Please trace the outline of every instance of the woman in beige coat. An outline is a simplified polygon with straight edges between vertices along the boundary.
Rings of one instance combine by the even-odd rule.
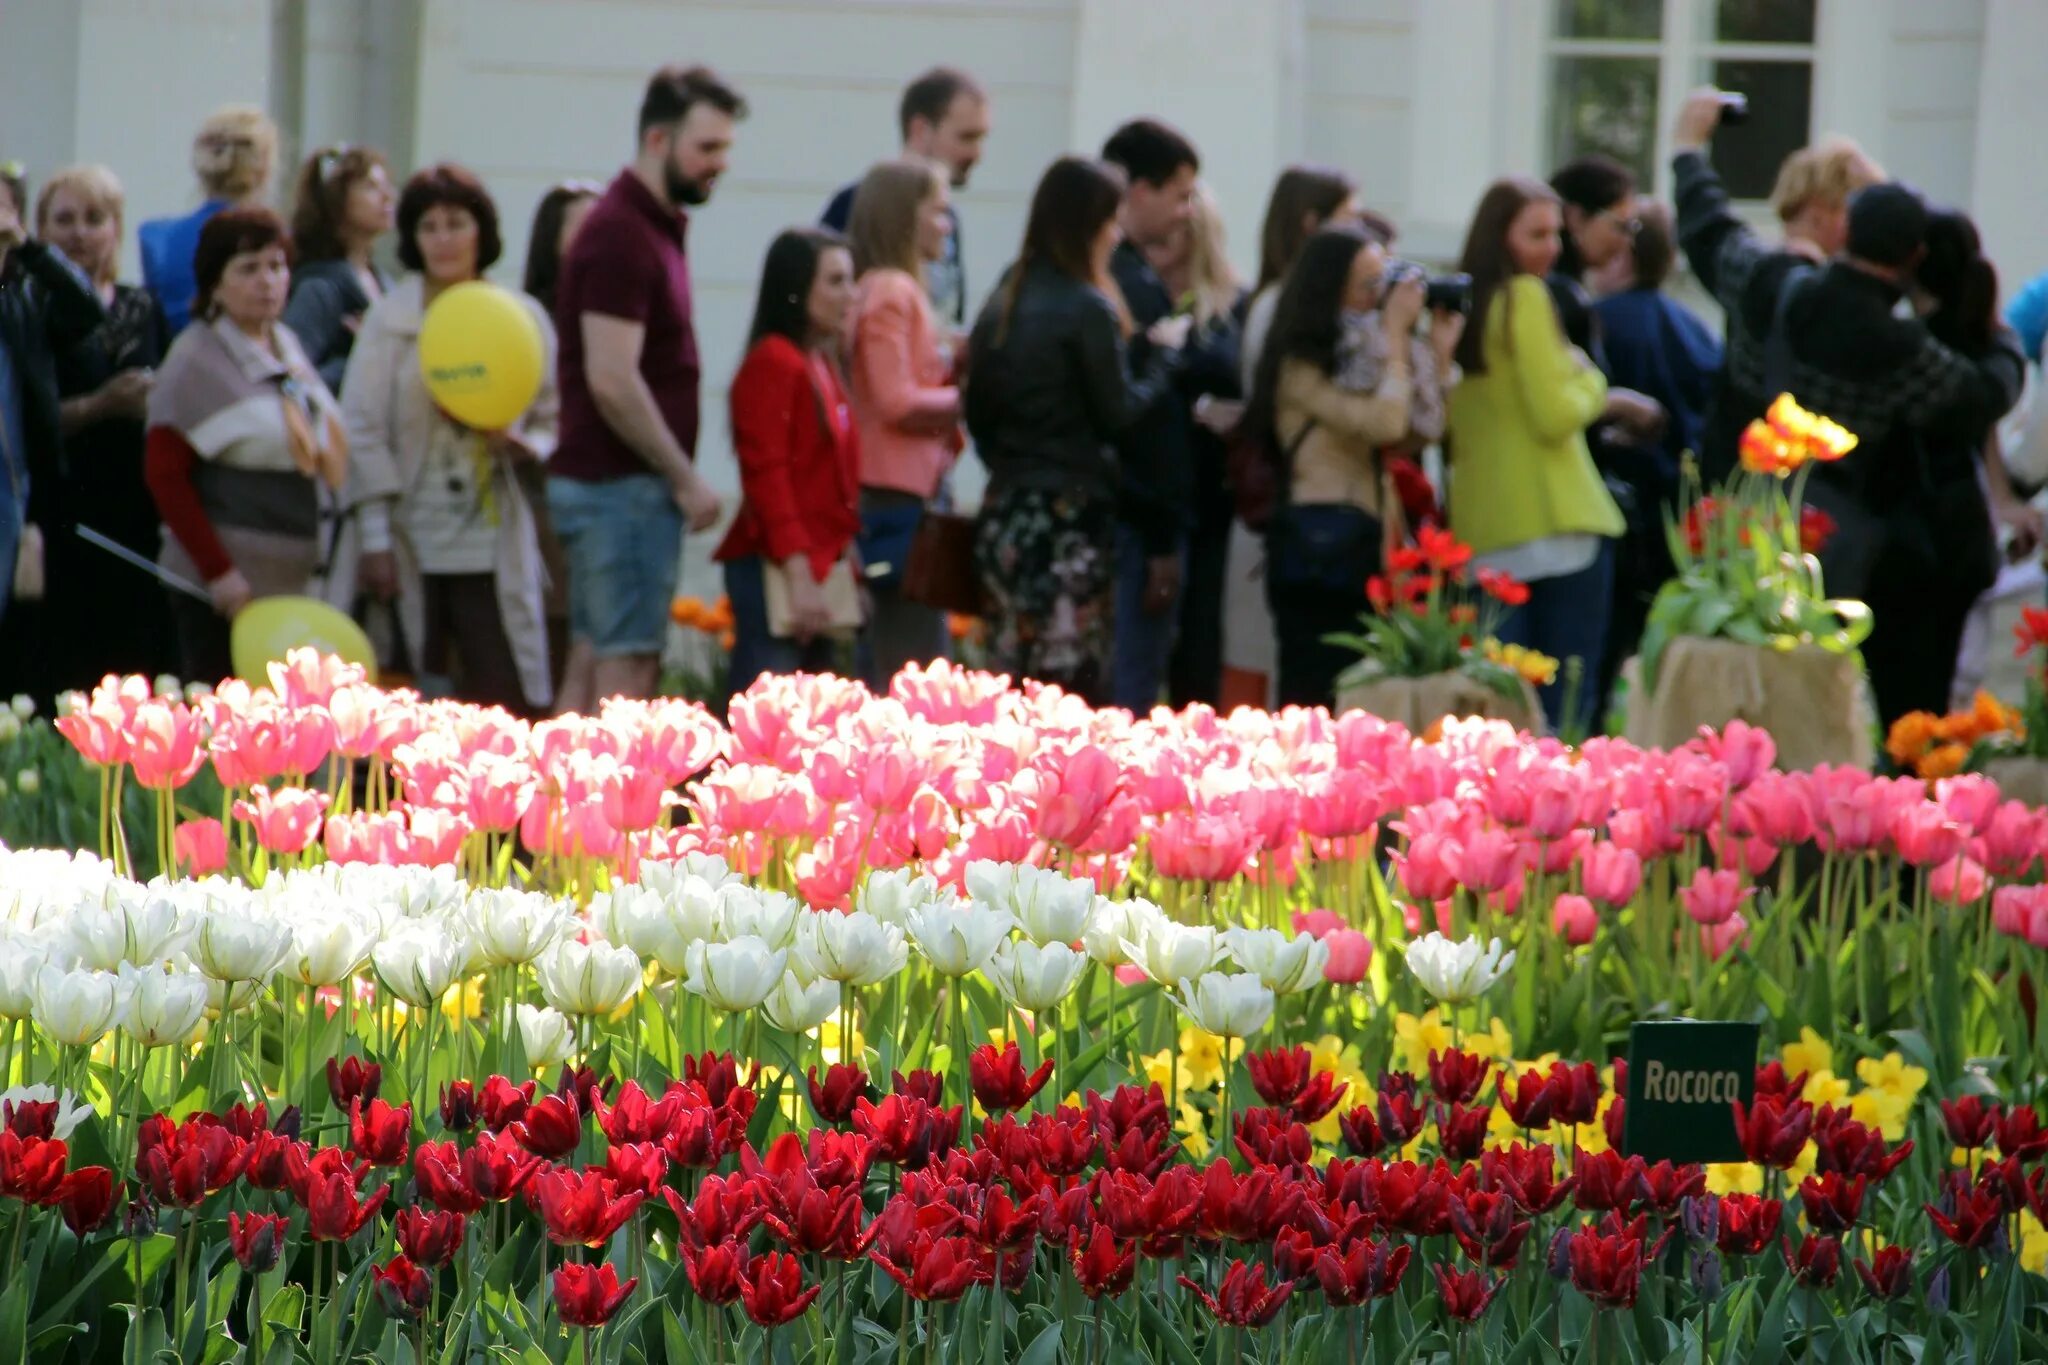
[[[520,295],[539,326],[547,349],[542,390],[521,420],[503,432],[478,433],[437,409],[420,374],[417,339],[427,308],[443,290],[481,276],[502,251],[495,206],[474,176],[458,167],[442,164],[419,172],[405,187],[398,212],[399,258],[413,273],[367,312],[348,363],[343,414],[354,452],[328,584],[328,599],[349,610],[368,600],[391,604],[398,622],[398,641],[424,691],[538,715],[552,700],[543,602],[544,574],[534,513],[515,474],[519,462],[545,460],[555,447],[557,411],[553,332],[544,311]]]

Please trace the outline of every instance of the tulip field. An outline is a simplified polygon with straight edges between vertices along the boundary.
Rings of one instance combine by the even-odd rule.
[[[1474,720],[1415,735],[1363,712],[1122,712],[942,664],[903,672],[884,696],[838,678],[764,678],[718,716],[691,702],[624,703],[543,723],[378,688],[340,662],[295,654],[268,681],[185,693],[126,678],[1,737],[0,952],[0,1365],[22,1362],[1015,1362],[1150,1365],[2033,1361],[2048,1359],[2048,1127],[2041,1119],[2048,819],[1981,778],[1778,771],[1771,736],[1738,724],[1667,753],[1598,738],[1573,748]],[[1631,1026],[1684,1018],[1759,1027],[1727,1117],[1741,1158],[1695,1164],[1630,1149]],[[18,772],[32,753],[40,804],[25,804]]]

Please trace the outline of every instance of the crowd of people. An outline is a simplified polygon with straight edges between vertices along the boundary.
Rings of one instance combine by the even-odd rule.
[[[1831,138],[1788,158],[1771,199],[1783,236],[1770,242],[1735,213],[1708,154],[1725,98],[1701,90],[1679,112],[1674,207],[1644,197],[1628,169],[1599,156],[1485,188],[1451,275],[1436,277],[1394,253],[1398,229],[1340,169],[1288,166],[1270,192],[1252,282],[1234,274],[1198,148],[1162,120],[1129,121],[1093,156],[1062,156],[1039,178],[1014,260],[970,274],[955,206],[992,133],[991,97],[967,72],[938,67],[902,92],[899,148],[768,245],[744,356],[728,390],[741,497],[716,550],[732,609],[731,688],[769,671],[860,669],[873,683],[949,650],[946,609],[964,600],[985,617],[989,664],[1133,710],[1221,698],[1228,585],[1251,543],[1273,624],[1279,703],[1331,704],[1352,653],[1329,637],[1355,628],[1389,553],[1429,522],[1447,526],[1483,566],[1528,585],[1500,635],[1564,664],[1541,698],[1553,727],[1590,730],[1672,564],[1666,532],[1693,462],[1709,482],[1735,468],[1738,434],[1782,391],[1860,434],[1858,453],[1817,476],[1810,496],[1838,526],[1823,554],[1832,593],[1869,601],[1877,623],[1865,652],[1882,717],[1946,706],[1963,619],[2009,552],[2030,553],[2041,522],[2009,478],[1994,435],[2040,349],[1999,320],[1996,277],[1967,218],[1892,180],[1851,142]],[[477,175],[447,162],[397,182],[375,149],[323,146],[298,169],[287,214],[268,205],[278,135],[259,110],[223,109],[194,139],[199,209],[139,226],[142,285],[117,280],[125,205],[113,174],[89,165],[0,183],[0,557],[15,572],[0,628],[0,690],[48,696],[111,672],[229,673],[229,621],[254,598],[314,592],[366,623],[386,663],[436,690],[530,714],[655,693],[682,542],[729,519],[696,462],[702,381],[686,230],[729,166],[746,101],[708,67],[662,68],[644,91],[633,160],[609,183],[570,181],[547,192],[531,224],[523,291],[547,350],[546,378],[524,416],[503,431],[470,430],[434,404],[417,363],[422,318],[443,291],[486,275],[505,246],[498,208]],[[1725,313],[1725,342],[1664,290],[1681,254]],[[950,476],[970,446],[989,478],[971,520],[954,511]],[[2015,321],[2048,314],[2045,290],[2015,300]]]

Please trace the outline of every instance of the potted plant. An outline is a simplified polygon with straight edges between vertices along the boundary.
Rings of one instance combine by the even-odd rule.
[[[1629,668],[1629,738],[1641,744],[1678,747],[1705,727],[1719,729],[1736,718],[1761,726],[1778,738],[1780,764],[1789,769],[1832,763],[1869,767],[1874,760],[1873,723],[1859,649],[1873,623],[1865,603],[1827,597],[1817,554],[1834,528],[1826,513],[1804,506],[1804,487],[1815,465],[1841,459],[1858,439],[1836,423],[1806,411],[1785,393],[1741,437],[1739,469],[1717,494],[1691,497],[1684,516],[1667,527],[1677,574],[1657,593],[1638,655]]]
[[[1403,724],[1420,735],[1446,716],[1479,716],[1509,721],[1520,729],[1539,731],[1543,721],[1533,686],[1555,678],[1557,661],[1499,640],[1495,632],[1504,613],[1528,600],[1528,588],[1502,572],[1471,568],[1472,550],[1448,531],[1425,524],[1413,544],[1392,550],[1386,575],[1371,578],[1366,586],[1373,613],[1361,617],[1360,632],[1329,637],[1358,650],[1363,657],[1338,677],[1338,711],[1362,709]]]
[[[2017,658],[2031,658],[2025,697],[2020,708],[2009,707],[1988,691],[1979,690],[1970,707],[1939,716],[1931,712],[1912,712],[1896,720],[1887,735],[1886,752],[1899,767],[1929,781],[1972,770],[1993,778],[2005,796],[2022,800],[2033,807],[2048,806],[2048,608],[2026,607],[2015,629]]]

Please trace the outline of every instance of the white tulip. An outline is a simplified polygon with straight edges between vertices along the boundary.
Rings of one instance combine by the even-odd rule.
[[[1290,935],[1277,930],[1236,927],[1226,931],[1225,937],[1231,955],[1238,964],[1259,977],[1265,986],[1280,996],[1308,989],[1322,983],[1329,955],[1328,946],[1308,935]]]
[[[363,913],[337,906],[313,911],[290,919],[291,946],[282,965],[283,974],[302,984],[318,988],[337,985],[353,977],[367,963],[376,936],[374,926]]]
[[[1171,993],[1174,1004],[1198,1028],[1226,1038],[1245,1038],[1263,1028],[1272,1018],[1276,1003],[1275,994],[1252,973],[1207,972],[1196,981],[1182,979],[1177,993]]]
[[[990,860],[974,860],[969,863],[964,876],[965,887],[969,898],[1008,909],[1016,897],[1019,878],[1028,865]]]
[[[1124,949],[1125,940],[1137,940],[1147,917],[1164,917],[1152,902],[1141,899],[1119,901],[1098,895],[1081,938],[1084,949],[1092,959],[1110,968],[1126,965],[1131,961]]]
[[[978,901],[938,901],[919,904],[910,909],[906,923],[909,934],[936,971],[947,977],[960,977],[982,968],[1014,929],[1015,919],[1007,912]]]
[[[576,1041],[574,1029],[568,1018],[554,1009],[519,1003],[514,1007],[513,1020],[520,1033],[529,1068],[548,1069],[568,1062],[575,1055]]]
[[[784,981],[791,952],[785,948],[771,948],[765,940],[751,935],[722,942],[699,942],[690,947],[685,989],[704,998],[714,1007],[726,1013],[737,1013],[759,1007]]]
[[[57,1109],[53,1125],[53,1137],[67,1142],[80,1123],[95,1112],[90,1105],[78,1102],[71,1090],[58,1091],[48,1084],[31,1084],[0,1090],[0,1130],[6,1127],[6,1118],[11,1108],[25,1104],[56,1104]]]
[[[1225,948],[1219,932],[1214,927],[1182,925],[1159,914],[1142,917],[1135,915],[1137,936],[1122,940],[1123,953],[1153,981],[1166,985],[1208,973],[1224,956]]]
[[[862,986],[874,985],[903,969],[909,957],[903,928],[885,923],[866,913],[806,912],[799,917],[793,953],[799,970],[815,977]]]
[[[761,890],[740,882],[720,886],[716,894],[718,937],[729,940],[756,936],[776,948],[790,947],[794,940],[797,922],[804,908],[800,902],[785,893]]]
[[[423,920],[408,920],[393,926],[375,946],[371,956],[375,973],[386,989],[413,1007],[435,1006],[459,977],[468,957],[467,944],[441,923]]]
[[[46,963],[39,968],[34,985],[34,1019],[52,1040],[64,1046],[89,1046],[103,1037],[119,1018],[126,1002],[126,985],[116,973],[82,969],[65,969]]]
[[[221,981],[203,977],[208,988],[207,1013],[210,1018],[239,1013],[248,1009],[264,997],[266,990],[265,982],[253,980]]]
[[[191,952],[196,965],[210,978],[220,981],[268,981],[292,948],[292,933],[285,919],[266,916],[260,910],[250,909],[216,910],[197,919]]]
[[[673,861],[643,861],[639,866],[639,882],[664,897],[670,896],[689,883],[698,883],[713,894],[723,885],[743,881],[742,875],[732,870],[723,856],[693,851]]]
[[[700,880],[692,886],[680,887],[675,894],[658,893],[646,886],[622,886],[592,898],[590,913],[610,941],[629,945],[643,960],[655,961],[666,975],[679,978],[687,969],[688,945],[717,936],[716,893]]]
[[[854,908],[872,915],[885,923],[907,926],[918,907],[944,902],[948,897],[943,897],[934,879],[924,874],[913,875],[908,868],[871,871],[855,895]]]
[[[1434,931],[1410,943],[1406,950],[1407,965],[1423,987],[1441,1003],[1457,1006],[1477,999],[1508,974],[1516,959],[1514,951],[1505,951],[1498,937],[1482,945],[1477,936],[1455,942]]]
[[[1026,940],[1002,944],[983,972],[1007,1001],[1019,1009],[1035,1012],[1051,1009],[1061,1003],[1073,990],[1089,960],[1086,955],[1061,942],[1039,945]]]
[[[207,979],[192,969],[169,971],[154,965],[140,969],[124,962],[117,971],[127,998],[122,1025],[128,1033],[146,1048],[177,1045],[189,1041],[204,1018],[209,996]]]
[[[38,939],[11,929],[0,927],[0,1021],[10,1022],[30,1016],[34,1011],[34,989],[37,975],[49,959],[47,951]]]
[[[807,984],[793,971],[785,971],[780,984],[765,998],[760,1007],[763,1014],[774,1027],[793,1034],[805,1033],[817,1027],[836,1012],[840,1004],[840,987],[835,983],[820,978]]]
[[[1038,944],[1071,944],[1081,939],[1093,914],[1098,889],[1090,879],[1069,877],[1050,868],[1022,867],[1018,869],[1013,898],[1007,906],[1026,936]]]
[[[472,928],[473,949],[481,958],[482,965],[490,967],[522,966],[535,960],[568,929],[571,917],[568,909],[562,902],[542,893],[490,888],[471,891],[466,912]]]
[[[75,905],[63,925],[71,947],[82,964],[101,971],[115,971],[123,962],[141,966],[163,961],[179,952],[183,938],[178,907],[174,900],[131,884],[126,895],[117,885],[104,896]]]
[[[628,947],[563,939],[544,952],[534,963],[543,997],[550,1006],[569,1016],[610,1015],[637,995],[644,981],[641,959]]]

